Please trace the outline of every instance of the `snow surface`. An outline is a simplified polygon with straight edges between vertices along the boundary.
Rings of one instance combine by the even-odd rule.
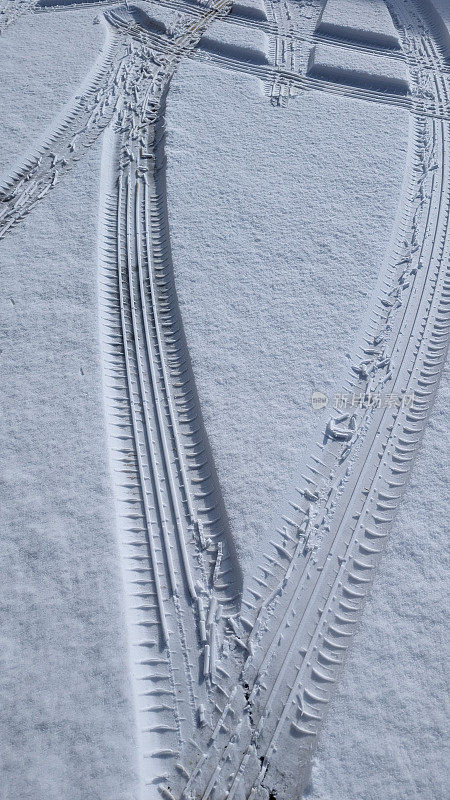
[[[317,31],[327,35],[355,39],[380,46],[399,48],[399,40],[391,17],[384,0],[327,0]]]
[[[152,31],[159,33],[166,33],[169,35],[177,35],[179,23],[183,20],[189,20],[189,15],[176,12],[174,13],[173,9],[161,5],[157,2],[144,2],[130,3],[130,7],[138,10],[135,17],[144,28],[148,27]]]
[[[408,116],[403,110],[316,92],[301,94],[284,109],[274,108],[263,94],[260,81],[210,65],[189,62],[181,64],[167,99],[168,196],[174,266],[180,304],[204,414],[231,522],[245,568],[251,569],[255,555],[269,532],[277,527],[281,506],[300,469],[303,455],[320,417],[310,404],[313,390],[337,391],[345,357],[361,322],[387,245],[399,196],[407,140]]]
[[[226,22],[219,21],[212,24],[208,29],[208,33],[203,36],[199,45],[202,49],[223,55],[257,63],[269,63],[269,41],[267,36],[256,28],[248,28],[233,26]]]
[[[0,250],[2,281],[2,374],[7,376],[3,389],[2,461],[4,514],[0,544],[2,606],[4,610],[2,625],[1,737],[3,754],[3,799],[8,800],[85,800],[90,797],[119,800],[134,799],[135,765],[134,724],[128,681],[126,632],[122,609],[122,587],[116,541],[114,511],[104,429],[98,327],[96,230],[98,213],[99,150],[97,146],[64,183],[46,198],[9,238],[8,247]]]
[[[436,32],[442,46],[445,58],[450,62],[450,3],[446,0],[425,0],[424,4],[425,8],[429,13],[435,27]]]
[[[407,117],[401,110],[315,93],[300,96],[284,110],[275,109],[262,97],[257,80],[190,62],[181,66],[168,97],[168,183],[174,262],[179,297],[207,428],[244,570],[248,575],[268,533],[277,523],[280,506],[306,452],[318,417],[308,404],[313,388],[331,392],[338,384],[347,351],[362,320],[393,222],[406,147]],[[430,426],[411,486],[378,578],[316,758],[309,796],[312,800],[414,800],[432,800],[446,795],[442,748],[446,719],[441,700],[445,682],[444,547],[446,452],[443,398]],[[256,143],[252,130],[260,131]]]
[[[137,780],[134,716],[129,688],[127,645],[110,473],[107,454],[98,336],[98,297],[97,231],[100,149],[97,145],[69,176],[2,243],[0,250],[2,340],[1,344],[2,400],[2,533],[0,541],[2,629],[1,633],[0,736],[2,756],[1,800],[87,800],[135,800]],[[105,30],[91,24],[92,12],[68,13],[23,18],[2,36],[1,69],[9,78],[0,85],[0,105],[7,110],[1,129],[1,156],[4,169],[41,137],[44,128],[72,93],[99,51]],[[59,59],[57,71],[52,67],[54,58]]]
[[[267,14],[263,0],[244,0],[241,2],[234,2],[232,8],[231,13],[240,16],[247,17],[248,19],[264,21],[267,20]]]
[[[102,25],[94,25],[93,21],[97,14],[95,9],[87,9],[77,12],[43,13],[21,18],[7,29],[1,40],[0,59],[2,80],[0,86],[2,108],[0,134],[0,174],[9,173],[17,161],[21,161],[35,143],[43,140],[45,131],[57,113],[71,98],[92,67],[103,45],[105,30]]]
[[[308,74],[317,77],[362,87],[397,93],[406,94],[409,88],[407,67],[404,62],[377,54],[371,54],[350,49],[318,44],[311,51],[308,69]]]
[[[304,800],[405,800],[436,800],[447,796],[448,778],[447,754],[449,707],[445,699],[449,694],[448,663],[449,641],[447,620],[448,610],[448,480],[450,473],[448,420],[450,413],[450,370],[447,366],[410,482],[365,610],[363,623],[356,637],[324,729],[314,763],[311,786]]]

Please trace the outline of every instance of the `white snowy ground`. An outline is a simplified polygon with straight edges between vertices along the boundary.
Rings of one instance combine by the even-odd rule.
[[[447,61],[450,61],[450,5],[447,0],[425,0],[425,7],[428,11],[436,27],[436,31],[440,38],[440,43]]]
[[[339,48],[319,43],[311,51],[308,73],[312,76],[345,83],[354,86],[360,86],[380,91],[388,91],[401,94],[407,94],[409,86],[409,76],[406,66],[403,61],[381,56],[377,54],[369,54],[347,48]]]
[[[239,58],[244,61],[251,61],[258,64],[269,62],[269,41],[267,36],[256,28],[250,29],[233,26],[226,22],[214,22],[208,29],[208,33],[202,37],[201,44],[202,49],[227,56]]]
[[[447,366],[411,480],[366,608],[362,626],[357,635],[323,733],[314,764],[310,791],[304,796],[309,800],[433,800],[445,798],[448,792],[448,750],[449,720],[448,635],[448,480],[450,469],[448,421],[450,414],[450,370]]]
[[[257,80],[204,65],[188,63],[181,65],[168,97],[168,189],[173,251],[178,292],[204,413],[230,518],[244,568],[248,573],[278,519],[289,488],[299,471],[318,419],[309,402],[313,388],[333,393],[374,286],[393,223],[404,162],[408,117],[403,111],[314,92],[297,97],[285,110],[271,107]],[[417,470],[380,573],[315,762],[310,793],[311,800],[433,800],[444,795],[443,740],[446,718],[442,705],[445,676],[445,617],[443,612],[445,488],[445,411],[442,398],[417,465]]]
[[[177,281],[207,424],[244,567],[248,571],[265,535],[272,529],[318,420],[309,403],[312,389],[334,390],[371,292],[392,225],[403,168],[407,118],[403,111],[316,93],[300,96],[284,110],[271,108],[257,81],[200,64],[183,64],[168,97],[170,207]],[[126,644],[102,406],[98,339],[96,235],[100,152],[98,148],[6,239],[0,249],[2,284],[2,367],[5,407],[1,447],[5,463],[3,491],[7,509],[0,540],[2,609],[0,729],[4,764],[2,800],[136,800],[134,725],[128,686]],[[435,800],[445,795],[441,744],[445,722],[442,700],[444,674],[443,547],[444,409],[442,398],[432,419],[412,483],[381,570],[316,759],[310,800]],[[17,23],[2,37],[0,103],[4,111],[0,133],[2,169],[30,147],[97,55],[102,28],[92,25],[94,11],[37,16]]]
[[[387,246],[400,192],[406,147],[408,118],[403,110],[311,91],[299,96],[284,109],[272,107],[257,79],[196,62],[182,63],[167,98],[168,197],[174,265],[179,297],[204,414],[223,487],[225,501],[245,569],[250,569],[263,540],[278,524],[282,506],[315,433],[319,413],[311,408],[312,391],[339,392],[343,365],[363,317]]]
[[[2,37],[0,51],[1,79],[0,176],[8,174],[18,159],[25,155],[34,144],[44,138],[44,133],[59,110],[76,92],[77,87],[94,64],[104,42],[105,30],[103,26],[92,24],[97,15],[94,9],[87,10],[36,14],[31,17],[23,17],[13,24]]]
[[[399,47],[399,40],[390,14],[384,0],[327,0],[317,29],[327,35],[343,36],[345,38],[354,38],[383,47]]]
[[[97,234],[100,151],[99,146],[0,244],[2,419],[0,436],[2,516],[0,543],[1,584],[0,685],[1,799],[10,800],[136,800],[134,725],[129,689],[126,635],[122,613],[122,593],[104,425],[98,335],[98,285]],[[0,72],[8,78],[0,83],[0,105],[3,109],[0,133],[1,164],[4,169],[32,144],[72,92],[96,56],[103,39],[103,28],[92,25],[93,12],[33,16],[16,24],[1,39]]]

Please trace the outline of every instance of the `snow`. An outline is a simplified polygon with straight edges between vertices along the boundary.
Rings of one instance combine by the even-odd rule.
[[[11,169],[17,161],[21,161],[35,143],[43,140],[45,130],[61,107],[69,101],[95,61],[103,44],[105,33],[104,26],[92,25],[96,14],[95,8],[74,13],[70,12],[35,14],[32,19],[23,17],[13,24],[2,37],[0,57],[2,78],[1,89],[2,125],[0,131],[0,173]],[[75,49],[72,45],[74,40],[77,44]],[[59,66],[55,70],[54,61]]]
[[[363,53],[346,48],[318,44],[311,51],[308,72],[311,76],[376,90],[402,94],[406,94],[409,89],[407,67],[402,61],[374,54]]]
[[[448,420],[450,409],[450,370],[447,366],[409,485],[364,614],[364,619],[347,663],[319,745],[313,769],[311,787],[304,800],[379,800],[382,796],[394,800],[435,800],[447,795],[446,741],[448,734],[448,708],[444,698],[448,695],[447,655],[449,647],[447,619],[448,573],[447,539],[448,533],[447,485],[450,472]]]
[[[399,48],[399,40],[386,4],[381,0],[327,0],[324,10],[317,28],[317,32],[330,36],[341,37],[369,43],[381,47]]]
[[[122,591],[104,425],[98,334],[97,267],[96,238],[100,149],[96,147],[71,175],[35,209],[0,251],[2,279],[2,371],[4,375],[1,443],[4,509],[0,553],[2,567],[1,604],[5,611],[2,626],[1,736],[3,755],[3,797],[7,800],[61,800],[61,796],[77,800],[89,798],[135,800],[135,767],[134,718],[129,690],[126,633],[122,609]]]
[[[199,45],[203,50],[238,59],[255,63],[269,63],[269,44],[268,37],[256,28],[247,29],[231,25],[225,22],[215,22],[208,29],[208,33],[203,36]]]
[[[0,542],[2,626],[1,640],[2,680],[1,684],[2,798],[9,800],[87,800],[136,800],[136,779],[133,707],[129,689],[127,645],[122,606],[122,591],[105,431],[98,334],[97,263],[97,228],[100,149],[98,145],[1,245],[0,262],[2,277],[2,428],[1,432],[3,516]],[[2,167],[6,170],[32,144],[41,141],[44,128],[74,92],[103,44],[104,28],[91,25],[96,10],[22,18],[3,35],[0,56],[3,79],[0,89],[3,122],[1,134]]]
[[[319,418],[310,405],[313,390],[337,391],[346,353],[363,318],[368,296],[374,287],[398,200],[404,161],[408,123],[405,111],[316,92],[300,95],[283,110],[271,106],[256,79],[210,66],[186,61],[175,76],[167,102],[168,197],[174,263],[179,299],[200,396],[227,508],[245,569],[249,570],[264,539],[277,527],[281,505],[295,479]]]
[[[187,14],[176,13],[171,9],[156,2],[137,2],[132,4],[134,11],[134,17],[143,27],[155,32],[171,35],[176,35],[178,26],[181,20],[190,20]]]
[[[270,105],[259,79],[186,60],[173,80],[166,104],[169,208],[177,289],[202,407],[242,567],[248,577],[298,477],[322,415],[310,407],[313,390],[336,391],[377,280],[399,198],[407,142],[408,114],[402,109],[309,90],[281,109]],[[4,519],[1,542],[3,626],[0,734],[4,751],[4,800],[137,800],[135,729],[110,469],[108,465],[99,344],[97,234],[101,143],[97,143],[71,173],[1,245],[3,414],[2,434]],[[443,743],[448,715],[442,701],[446,687],[445,531],[449,384],[446,376],[401,510],[317,752],[308,800],[433,800],[446,795]],[[2,36],[0,102],[3,109],[0,168],[5,172],[42,137],[47,124],[76,91],[103,46],[104,26],[93,25],[98,8],[23,17]],[[265,62],[269,43],[262,32],[216,22],[201,46]],[[379,73],[362,52],[354,63],[343,49],[316,47],[314,64],[402,81],[400,62],[376,57]],[[380,3],[364,4],[372,16],[351,29],[339,13],[339,33],[393,46],[387,17],[377,14]],[[263,6],[256,0],[244,4],[256,18]],[[173,13],[147,3],[163,21]],[[446,0],[428,0],[445,10]],[[356,4],[341,0],[340,11]]]
[[[203,411],[244,572],[250,573],[269,530],[276,526],[280,507],[306,453],[318,416],[309,405],[314,388],[333,393],[373,287],[392,223],[405,152],[408,117],[400,110],[314,93],[297,97],[285,110],[273,109],[262,96],[257,80],[190,62],[181,66],[168,97],[168,182],[173,252],[178,293]],[[423,444],[412,481],[350,657],[316,757],[309,800],[400,800],[406,797],[427,800],[446,795],[442,745],[447,716],[441,702],[445,689],[444,549],[445,477],[448,472],[448,446],[445,441],[446,413],[443,394]],[[256,144],[251,130],[260,131]]]
[[[233,3],[231,14],[233,14],[253,20],[266,21],[267,19],[267,14],[263,0],[244,0],[241,3],[237,2]]]
[[[449,63],[450,61],[450,6],[447,0],[425,0],[424,5],[435,27],[435,30],[443,50],[444,56]]]

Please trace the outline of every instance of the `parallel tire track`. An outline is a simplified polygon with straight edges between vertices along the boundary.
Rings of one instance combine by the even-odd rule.
[[[125,586],[129,599],[127,612],[139,734],[142,783],[151,797],[156,789],[165,797],[172,797],[174,774],[183,775],[184,765],[197,758],[198,748],[206,743],[214,717],[213,686],[221,682],[215,671],[218,647],[223,634],[222,615],[237,612],[240,591],[239,578],[197,400],[173,283],[165,198],[162,118],[165,89],[178,57],[176,48],[191,47],[191,38],[199,35],[192,24],[178,35],[148,78],[134,83],[139,53],[131,47],[118,122],[105,143],[105,159],[118,166],[119,176],[116,183],[113,170],[104,167],[104,180],[109,186],[103,201],[104,210],[102,259],[106,289],[102,294],[105,361],[112,359],[114,370],[108,409],[112,458],[119,480],[117,487]],[[121,12],[108,17],[124,37],[131,37],[146,51],[150,39]],[[114,443],[118,434],[125,437],[125,452],[116,453]],[[120,346],[111,351],[109,336],[118,334]],[[222,11],[223,2],[217,11],[206,9],[208,19]],[[153,634],[142,641],[142,627]]]

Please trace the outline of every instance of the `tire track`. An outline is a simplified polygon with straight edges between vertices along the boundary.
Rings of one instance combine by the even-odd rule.
[[[115,348],[113,359],[121,388],[125,361],[125,386],[119,400],[132,422],[126,465],[136,479],[130,487],[121,459],[117,461],[119,508],[139,495],[138,522],[133,524],[133,541],[126,520],[119,531],[125,564],[130,557],[130,548],[140,548],[138,567],[147,594],[155,591],[156,605],[141,608],[142,616],[135,617],[135,568],[124,570],[124,579],[131,606],[128,610],[131,654],[140,742],[143,795],[172,797],[174,775],[184,776],[185,764],[197,759],[199,746],[206,745],[215,713],[211,687],[220,681],[215,670],[218,648],[223,635],[222,613],[236,612],[241,588],[222,503],[202,423],[174,289],[167,222],[163,141],[164,98],[173,68],[180,56],[173,45],[155,59],[155,68],[137,84],[131,78],[152,44],[144,31],[128,21],[127,13],[119,11],[108,17],[124,36],[139,44],[132,48],[118,121],[107,145],[107,162],[118,166],[119,180],[111,179],[104,205],[104,236],[113,282],[118,280],[119,292],[115,294],[109,281],[107,294],[102,294],[102,304],[118,323],[123,348]],[[174,38],[179,50],[191,47],[201,34],[191,23]],[[156,681],[165,701],[148,707],[148,695],[142,687]],[[116,434],[116,393],[108,401],[111,442]],[[146,643],[146,658],[140,657],[142,624],[149,625],[155,638]],[[205,9],[208,20],[222,13],[224,2],[217,10]],[[111,327],[103,325],[105,356]],[[112,202],[118,208],[114,226],[108,209]]]
[[[101,54],[88,77],[81,86],[72,102],[68,104],[56,119],[42,144],[17,167],[11,177],[2,182],[0,190],[0,240],[30,212],[39,201],[58,185],[65,175],[96,140],[113,118],[119,101],[119,88],[122,77],[122,68],[126,55],[121,49],[118,37],[108,29],[106,33],[105,53]]]
[[[350,98],[391,105],[410,110],[414,110],[413,103],[410,97],[397,94],[349,86],[321,78],[315,78],[286,70],[257,64],[251,62],[200,50],[194,50],[188,55],[191,59],[213,63],[223,68],[248,74],[263,81],[266,87],[266,94],[271,97],[274,105],[284,105],[292,94],[292,90],[317,90],[345,96]],[[448,105],[444,109],[437,111],[432,107],[421,111],[424,115],[448,119],[450,118],[450,109]],[[277,101],[280,96],[284,99]],[[278,88],[272,87],[276,84]]]

